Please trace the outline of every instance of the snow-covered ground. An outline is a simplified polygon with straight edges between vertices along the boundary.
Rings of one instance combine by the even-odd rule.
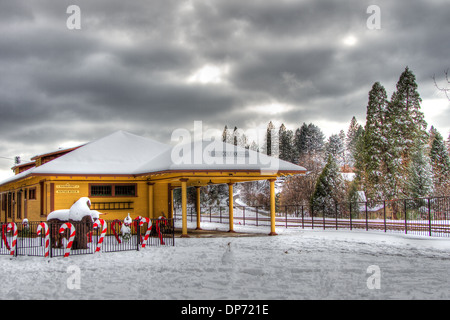
[[[174,247],[148,247],[139,251],[133,251],[53,258],[19,256],[15,258],[0,255],[0,299],[158,299],[183,300],[187,299],[226,300],[231,299],[262,300],[339,299],[450,299],[450,240],[446,239],[360,231],[277,229],[279,236],[269,237],[267,227],[236,226],[234,230],[253,233],[258,236],[218,238],[176,238]],[[226,225],[202,223],[204,229],[228,230]],[[373,288],[379,282],[379,289]]]

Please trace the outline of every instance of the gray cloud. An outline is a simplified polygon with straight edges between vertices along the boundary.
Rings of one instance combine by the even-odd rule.
[[[38,1],[0,1],[0,134],[0,155],[12,158],[17,154],[33,154],[56,148],[68,141],[90,141],[120,128],[168,142],[172,130],[181,127],[192,129],[194,120],[202,120],[206,126],[221,130],[225,124],[245,129],[274,120],[289,124],[293,130],[304,122],[321,122],[334,123],[335,127],[322,129],[328,132],[346,130],[353,114],[364,123],[368,92],[375,81],[380,81],[391,94],[402,71],[408,65],[416,74],[422,99],[439,99],[431,78],[433,74],[441,75],[449,67],[448,54],[450,47],[450,9],[446,1],[433,0],[393,1],[342,1],[284,0],[276,2],[266,1],[209,0],[175,1],[118,1],[114,0]],[[223,68],[220,80],[215,83],[188,82],[189,77],[208,65]],[[81,7],[82,30],[66,29],[67,8],[71,3]],[[366,27],[367,7],[376,3],[381,9],[381,30],[370,30]],[[290,107],[277,113],[253,108],[279,102]],[[346,46],[342,40],[351,35],[357,40],[354,46]],[[11,166],[2,159],[0,166],[6,170]],[[439,127],[449,131],[450,126],[440,121]]]

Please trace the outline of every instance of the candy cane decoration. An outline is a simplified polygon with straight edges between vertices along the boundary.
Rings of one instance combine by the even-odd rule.
[[[2,238],[7,249],[8,250],[10,250],[10,246],[9,246],[5,232],[7,227],[7,225],[2,225]]]
[[[117,224],[119,224],[120,227],[122,224],[123,223],[119,220],[117,219],[113,221],[111,225],[111,230],[112,228],[115,237],[118,243],[121,244],[121,241],[116,231],[115,226]]]
[[[39,224],[37,228],[37,235],[39,235],[41,234],[41,230],[44,229],[45,235],[45,252],[44,257],[48,257],[49,255],[49,245],[50,239],[49,228],[47,224],[48,223],[43,222]]]
[[[152,228],[152,224],[150,223],[150,219],[146,217],[138,217],[140,221],[139,225],[142,226],[146,222],[148,226],[148,227],[143,240],[142,241],[142,248],[145,248],[146,244],[150,234]]]
[[[65,252],[64,257],[68,257],[70,255],[70,251],[73,244],[73,241],[75,237],[75,228],[72,224],[67,222],[62,225],[59,231],[59,233],[64,233],[65,229],[70,229],[70,234],[69,241],[66,247],[66,251]]]
[[[101,236],[98,242],[95,252],[99,252],[105,236],[107,231],[107,223],[102,219],[97,219],[93,226],[94,229],[98,228],[101,224],[102,228],[102,231]]]
[[[7,226],[7,232],[13,231],[13,239],[10,252],[10,255],[14,255],[15,254],[15,250],[16,248],[18,231],[17,226],[14,222],[9,222]]]

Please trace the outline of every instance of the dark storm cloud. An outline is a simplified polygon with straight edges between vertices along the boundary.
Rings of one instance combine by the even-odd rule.
[[[115,0],[37,1],[0,1],[0,110],[1,156],[13,157],[17,154],[31,153],[53,149],[67,141],[90,141],[120,128],[167,142],[173,130],[180,127],[192,129],[194,120],[202,120],[205,126],[221,130],[225,124],[242,128],[275,120],[289,124],[293,130],[304,122],[325,121],[341,124],[332,131],[346,130],[353,114],[364,123],[368,92],[375,81],[381,81],[390,96],[401,73],[407,64],[416,75],[422,97],[436,99],[438,95],[431,79],[433,74],[441,75],[449,67],[450,27],[448,20],[450,9],[446,1],[352,1],[283,0],[279,1],[196,0],[188,1],[119,1]],[[225,69],[218,82],[212,83],[188,82],[188,78],[207,65]],[[68,30],[66,8],[73,3],[81,8],[81,30]],[[381,30],[369,30],[366,25],[368,5],[377,4],[381,10]],[[273,103],[281,103],[289,107],[276,113],[255,106],[269,106]],[[356,40],[355,46],[346,46],[342,41],[351,34]]]

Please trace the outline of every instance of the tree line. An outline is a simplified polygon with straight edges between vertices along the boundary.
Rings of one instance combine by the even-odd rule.
[[[339,201],[358,201],[358,191],[364,191],[365,198],[376,201],[403,198],[419,198],[433,196],[450,195],[450,137],[445,141],[441,133],[433,126],[429,129],[421,109],[422,102],[414,73],[407,66],[399,78],[392,96],[388,99],[386,90],[380,82],[375,82],[368,94],[365,125],[360,125],[355,117],[352,118],[346,131],[341,130],[326,139],[320,128],[312,123],[308,124],[304,123],[294,131],[287,129],[283,123],[278,130],[278,154],[280,159],[304,166],[308,171],[306,175],[285,178],[279,197],[280,204],[307,204],[320,207],[329,206],[333,207]],[[271,121],[267,126],[266,145],[270,140],[270,133],[275,129]]]
[[[278,157],[283,160],[306,167],[307,171],[305,175],[282,177],[278,189],[277,202],[282,205],[296,204],[301,205],[309,204],[314,207],[333,207],[338,203],[345,201],[360,201],[360,191],[364,191],[365,198],[376,201],[403,198],[419,198],[433,196],[450,195],[450,137],[445,141],[441,133],[433,126],[428,130],[421,107],[422,100],[419,94],[415,76],[407,66],[399,78],[392,96],[388,99],[386,90],[380,82],[375,82],[368,94],[365,125],[360,125],[354,115],[351,120],[346,131],[342,130],[331,135],[326,139],[321,129],[313,123],[304,123],[293,131],[282,124],[277,129],[271,120],[268,124],[264,143],[262,147],[250,139],[236,127],[232,130],[224,126],[222,141]],[[269,205],[268,184],[265,180],[240,184],[235,188],[246,205]],[[202,193],[202,200],[211,205],[222,205],[227,197],[220,196],[227,193],[223,186],[208,186]]]

